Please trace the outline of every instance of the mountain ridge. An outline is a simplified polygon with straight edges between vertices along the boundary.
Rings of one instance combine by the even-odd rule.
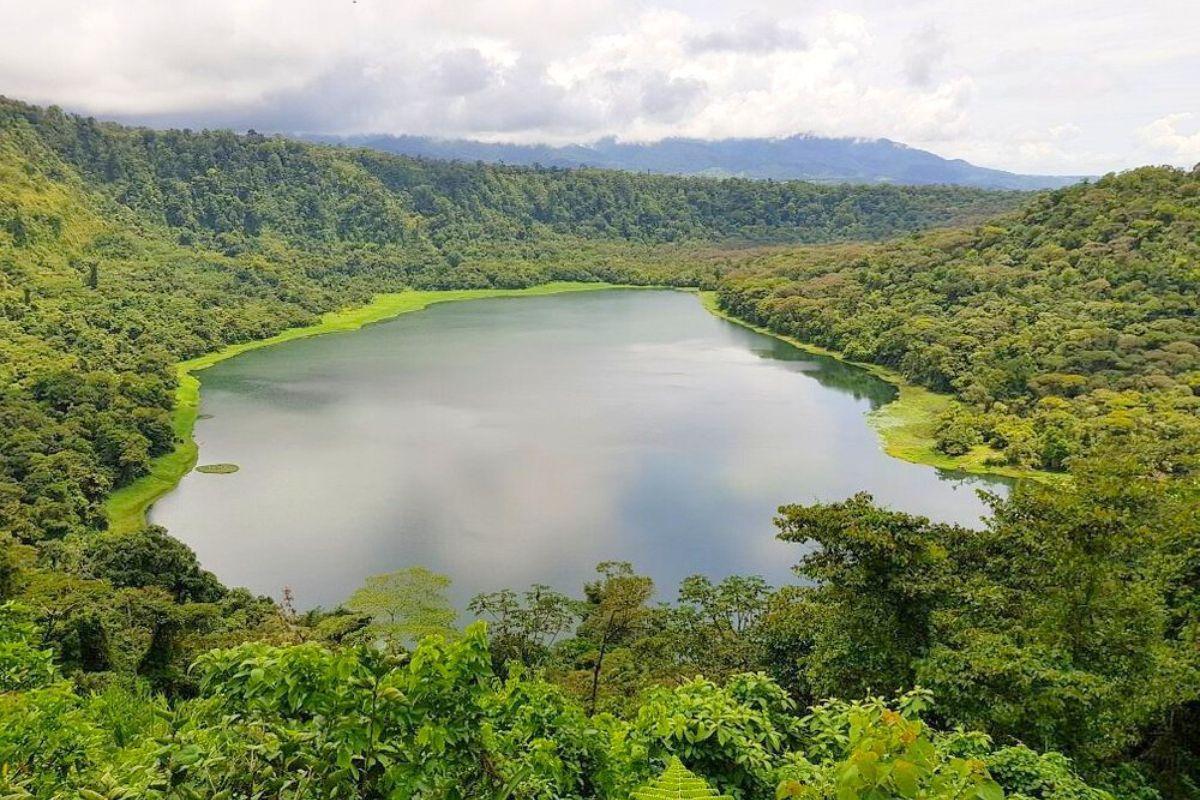
[[[843,183],[926,185],[945,184],[984,188],[1026,190],[1056,189],[1083,180],[1085,176],[1028,175],[974,165],[962,159],[951,159],[889,139],[833,138],[801,134],[780,138],[736,138],[709,140],[676,136],[649,143],[623,143],[610,136],[589,143],[564,145],[496,143],[467,139],[412,135],[364,134],[345,136],[299,133],[300,138],[321,143],[373,149],[394,154],[436,159],[566,168],[590,167],[662,174]]]

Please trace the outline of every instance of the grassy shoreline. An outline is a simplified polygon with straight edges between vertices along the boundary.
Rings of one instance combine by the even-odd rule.
[[[192,435],[199,412],[201,382],[195,373],[245,352],[312,336],[351,331],[438,303],[488,298],[537,296],[568,292],[628,288],[606,283],[555,282],[522,289],[493,289],[410,291],[377,295],[369,304],[327,313],[314,325],[288,329],[272,337],[233,345],[177,364],[179,379],[172,421],[177,444],[174,450],[153,460],[148,474],[109,495],[104,507],[110,530],[124,533],[142,528],[151,505],[176,487],[181,479],[198,464],[198,447]],[[1057,477],[1045,472],[989,466],[983,462],[995,452],[982,445],[963,457],[951,457],[936,451],[932,435],[938,416],[957,400],[908,383],[899,374],[878,365],[852,361],[838,353],[757,326],[726,313],[717,306],[715,291],[696,291],[701,303],[711,313],[727,321],[785,341],[803,350],[837,359],[865,370],[897,387],[898,399],[870,413],[867,420],[878,433],[884,451],[890,456],[940,469],[973,474],[1045,479]]]
[[[896,399],[869,413],[868,422],[878,435],[884,452],[895,458],[943,470],[978,475],[990,475],[1016,479],[1059,480],[1061,476],[1039,470],[987,465],[986,460],[1000,453],[982,444],[961,457],[948,456],[935,448],[934,434],[939,416],[958,402],[952,397],[909,383],[903,376],[883,366],[847,359],[839,352],[811,344],[735,317],[718,307],[716,291],[700,291],[698,295],[703,306],[711,313],[730,322],[781,340],[807,352],[832,358],[862,369],[895,386],[898,393]]]
[[[365,325],[385,320],[438,303],[501,297],[522,297],[617,288],[636,288],[604,283],[555,282],[522,289],[490,289],[411,291],[376,295],[367,305],[326,313],[315,325],[288,329],[270,338],[230,345],[217,351],[179,363],[177,367],[179,379],[172,420],[176,443],[175,450],[153,460],[148,474],[110,494],[104,508],[110,531],[129,532],[145,527],[148,509],[160,498],[175,488],[181,479],[197,465],[198,447],[192,435],[199,411],[201,382],[194,373],[245,352],[313,336],[357,330]]]

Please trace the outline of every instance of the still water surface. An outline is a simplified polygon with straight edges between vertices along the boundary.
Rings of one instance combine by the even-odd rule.
[[[203,371],[202,417],[196,428],[201,463],[232,462],[241,468],[234,475],[191,473],[150,514],[196,550],[203,564],[227,583],[278,597],[283,586],[293,587],[299,607],[340,602],[368,575],[418,563],[454,577],[454,598],[461,606],[473,593],[544,582],[576,595],[601,559],[626,559],[654,578],[666,598],[688,574],[760,573],[777,585],[788,580],[802,548],[774,540],[772,515],[780,503],[836,500],[865,489],[886,505],[947,521],[976,525],[985,509],[975,489],[1003,490],[998,484],[956,478],[885,456],[864,414],[893,397],[893,388],[869,374],[713,317],[689,293],[616,290],[538,297],[446,303],[352,333],[311,338],[245,354]]]

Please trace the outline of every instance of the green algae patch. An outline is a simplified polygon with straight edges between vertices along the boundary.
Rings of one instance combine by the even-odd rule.
[[[215,464],[200,465],[195,468],[197,472],[208,474],[231,474],[239,471],[238,465],[230,463],[213,463]]]

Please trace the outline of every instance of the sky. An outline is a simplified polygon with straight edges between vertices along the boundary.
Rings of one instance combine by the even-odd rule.
[[[0,0],[5,45],[0,50],[0,95],[116,120],[160,127],[228,127],[266,132],[419,134],[519,142],[653,141],[670,136],[709,138],[815,135],[886,138],[986,166],[1038,174],[1098,174],[1148,163],[1190,166],[1200,162],[1200,0],[767,0],[735,3],[704,0],[189,0]]]

